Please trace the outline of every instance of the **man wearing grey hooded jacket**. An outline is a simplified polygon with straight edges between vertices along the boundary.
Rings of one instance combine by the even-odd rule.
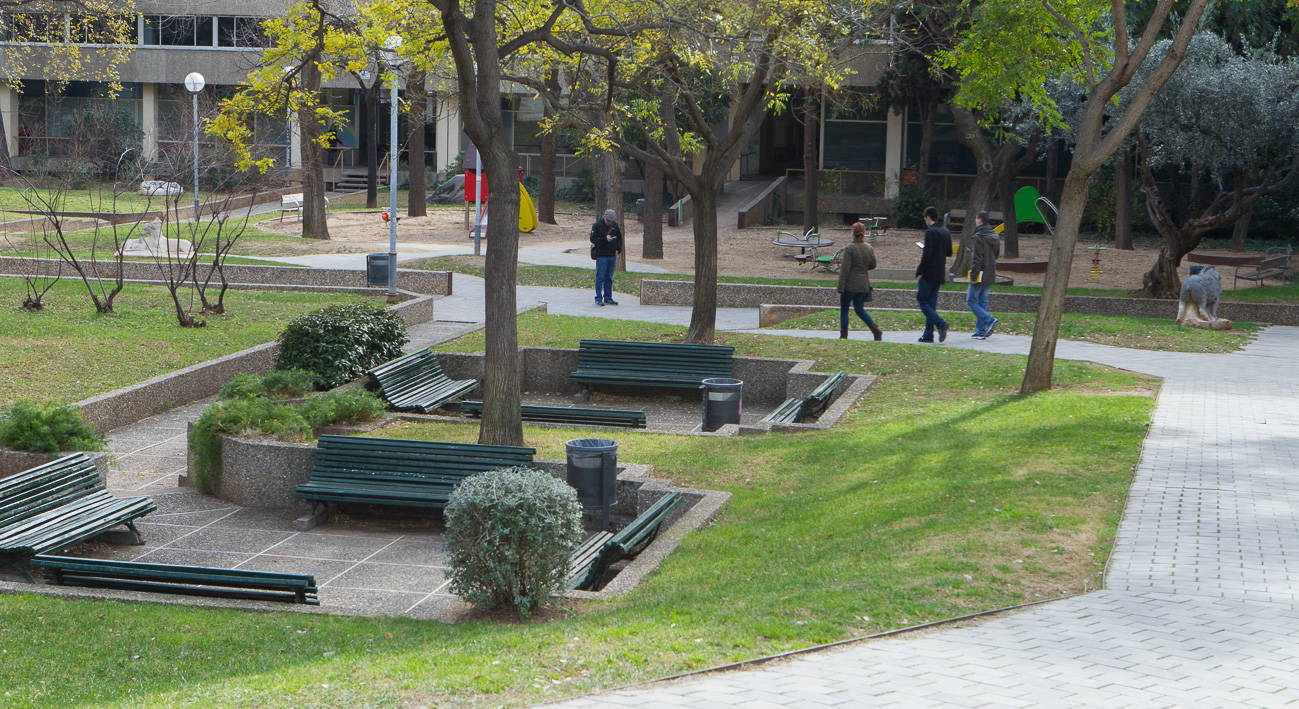
[[[972,239],[972,259],[966,303],[968,308],[976,317],[976,331],[973,336],[976,339],[985,339],[993,333],[999,320],[991,315],[988,310],[990,287],[995,281],[995,265],[1000,253],[999,234],[988,224],[989,214],[985,211],[980,211],[976,218],[977,226]]]

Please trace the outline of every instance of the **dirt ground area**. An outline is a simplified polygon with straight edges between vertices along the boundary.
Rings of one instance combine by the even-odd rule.
[[[719,224],[719,271],[722,276],[835,279],[834,274],[815,274],[794,259],[799,250],[772,245],[781,229],[770,227],[736,229],[733,222]],[[1152,239],[1131,252],[1107,248],[1100,252],[1100,276],[1095,281],[1090,278],[1095,243],[1081,242],[1075,247],[1070,286],[1131,289],[1140,288],[1142,276],[1156,260],[1157,246]],[[378,212],[335,212],[330,213],[331,242],[304,241],[298,250],[304,253],[340,253],[373,251],[376,245],[387,246],[388,228]],[[663,229],[665,259],[641,260],[642,227],[632,214],[623,228],[631,261],[654,265],[675,273],[692,273],[695,268],[692,225]],[[418,218],[401,218],[397,229],[400,244],[468,245],[470,241],[463,211],[440,210]],[[554,245],[558,252],[576,249],[583,255],[592,216],[566,213],[556,215],[558,225],[540,224],[534,233],[520,233],[520,247]],[[922,230],[890,230],[873,244],[879,268],[914,269],[921,252],[914,242],[924,239]],[[1051,240],[1037,235],[1020,235],[1020,261],[1042,261],[1048,257]],[[295,236],[301,229],[295,219],[262,221],[259,228],[275,233]],[[825,226],[822,234],[836,243],[821,253],[832,253],[851,239],[847,227]],[[1007,273],[1017,285],[1042,285],[1043,274]],[[1219,267],[1225,289],[1231,290],[1231,267]],[[1184,262],[1180,270],[1183,279],[1189,275],[1189,264]],[[1200,249],[1199,253],[1224,255],[1228,252]],[[801,231],[795,225],[785,228],[786,232]],[[1241,282],[1241,288],[1254,287],[1253,283]]]

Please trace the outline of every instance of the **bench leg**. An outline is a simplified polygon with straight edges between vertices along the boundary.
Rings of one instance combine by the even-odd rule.
[[[327,521],[329,517],[337,511],[337,505],[327,504],[312,503],[312,512],[308,515],[295,520],[294,526],[297,531],[307,531],[316,527]]]
[[[11,558],[7,559],[0,559],[0,567],[6,566],[14,569],[20,573],[29,583],[35,584],[36,582],[30,571],[26,559],[22,558]]]
[[[135,525],[133,521],[124,523],[126,530],[117,529],[107,530],[96,536],[97,540],[112,544],[121,545],[142,545],[145,543],[142,536]]]
[[[588,385],[582,385],[578,393],[574,397],[574,403],[585,403],[589,401],[591,391],[591,387]]]

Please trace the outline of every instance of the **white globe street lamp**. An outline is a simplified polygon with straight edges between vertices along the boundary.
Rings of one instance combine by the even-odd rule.
[[[194,170],[194,218],[197,223],[200,214],[199,191],[199,180],[198,139],[199,131],[198,96],[205,86],[205,79],[201,73],[191,72],[184,78],[184,84],[187,90],[191,93],[193,101],[193,117],[194,133],[193,148]]]

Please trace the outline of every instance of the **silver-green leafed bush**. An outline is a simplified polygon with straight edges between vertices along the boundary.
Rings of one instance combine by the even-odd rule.
[[[571,553],[581,541],[581,512],[575,490],[547,473],[525,468],[510,468],[478,474],[464,481],[452,495],[445,510],[452,591],[481,608],[512,607],[525,617],[558,590],[569,570]]]

